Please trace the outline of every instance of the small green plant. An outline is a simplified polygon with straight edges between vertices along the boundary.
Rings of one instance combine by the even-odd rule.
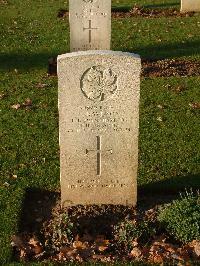
[[[55,219],[50,222],[45,228],[45,232],[44,233],[47,240],[46,243],[47,248],[48,248],[53,251],[61,250],[59,249],[63,246],[70,245],[73,241],[73,233],[74,225],[71,221],[69,217],[67,212],[62,212],[64,213],[59,213],[57,214]]]
[[[114,227],[114,236],[116,243],[117,248],[121,248],[125,251],[126,251],[130,252],[133,247],[134,243],[134,241],[139,241],[145,244],[149,241],[149,240],[155,233],[155,227],[154,229],[149,221],[140,221],[130,220],[126,219],[126,220],[120,223]]]
[[[180,196],[180,199],[174,201],[170,204],[159,210],[158,219],[169,235],[173,236],[177,240],[186,243],[191,241],[195,239],[200,239],[200,197],[199,193],[195,194],[191,191],[192,192],[187,192],[183,195]]]

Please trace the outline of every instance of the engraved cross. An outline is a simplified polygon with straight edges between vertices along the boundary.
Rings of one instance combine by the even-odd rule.
[[[83,31],[88,30],[89,30],[89,43],[91,43],[92,39],[92,30],[96,30],[99,28],[92,28],[92,22],[93,21],[89,20],[89,26],[90,27],[86,28],[84,26]]]
[[[95,150],[90,150],[86,149],[86,154],[90,153],[91,152],[97,152],[97,175],[100,176],[101,174],[101,160],[102,152],[103,152],[101,148],[101,136],[97,136],[96,138],[97,142],[97,149]],[[108,149],[110,150],[106,150],[105,152],[109,152],[111,154],[113,153],[112,149]]]

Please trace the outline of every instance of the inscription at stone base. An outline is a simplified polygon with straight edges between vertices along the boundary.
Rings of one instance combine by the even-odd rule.
[[[137,175],[138,145],[139,105],[140,79],[140,58],[135,55],[126,53],[106,51],[89,51],[62,55],[58,57],[59,99],[60,146],[61,182],[61,189],[62,205],[91,204],[112,204],[135,205],[137,194],[137,184],[136,179]]]

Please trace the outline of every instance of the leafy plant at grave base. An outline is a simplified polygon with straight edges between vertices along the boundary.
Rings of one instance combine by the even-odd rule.
[[[66,246],[71,244],[73,241],[73,237],[74,225],[71,221],[69,217],[67,212],[61,213],[58,212],[56,215],[56,218],[51,220],[50,223],[45,226],[44,227],[44,236],[46,240],[45,243],[46,248],[50,251],[59,251],[62,246]]]
[[[180,199],[174,201],[170,204],[160,209],[158,216],[158,219],[169,235],[173,236],[177,240],[186,243],[191,241],[195,239],[200,239],[200,193],[195,194],[191,191],[192,192],[187,192],[183,195],[181,195]]]
[[[117,250],[123,250],[123,252],[130,252],[134,246],[135,241],[138,241],[144,243],[142,244],[147,244],[153,235],[155,235],[156,231],[156,230],[151,222],[146,220],[142,221],[130,220],[126,219],[126,220],[114,226],[113,235],[114,233],[115,242],[114,247],[115,245]]]

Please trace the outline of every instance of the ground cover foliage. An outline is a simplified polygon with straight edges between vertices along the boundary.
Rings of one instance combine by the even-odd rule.
[[[9,0],[0,2],[0,32],[1,36],[0,49],[0,120],[1,130],[0,135],[1,141],[0,150],[0,246],[0,264],[10,265],[14,259],[11,244],[11,237],[20,231],[21,215],[24,209],[30,210],[30,202],[26,203],[26,194],[38,190],[42,192],[44,188],[51,192],[59,191],[59,158],[58,135],[57,86],[57,78],[47,76],[47,67],[49,58],[69,51],[69,26],[66,18],[58,18],[59,9],[66,9],[68,4],[63,1],[43,0],[29,1]],[[142,78],[141,89],[139,155],[139,171],[138,175],[139,197],[153,193],[155,198],[163,198],[165,194],[178,193],[186,187],[195,189],[199,189],[199,118],[200,80],[199,76],[184,77],[178,76],[173,77],[164,75],[160,77],[159,71],[157,75]],[[143,60],[177,59],[182,60],[188,64],[192,61],[199,62],[200,47],[199,38],[200,16],[196,14],[192,16],[176,16],[170,17],[160,16],[152,18],[146,17],[112,17],[112,49],[133,52],[140,54]],[[179,8],[179,1],[150,1],[144,0],[136,3],[147,8]],[[113,6],[119,10],[130,8],[133,1],[113,1]],[[51,203],[51,196],[45,200]],[[40,201],[39,197],[34,201]],[[39,223],[43,223],[48,217]],[[168,68],[165,72],[170,73]]]

